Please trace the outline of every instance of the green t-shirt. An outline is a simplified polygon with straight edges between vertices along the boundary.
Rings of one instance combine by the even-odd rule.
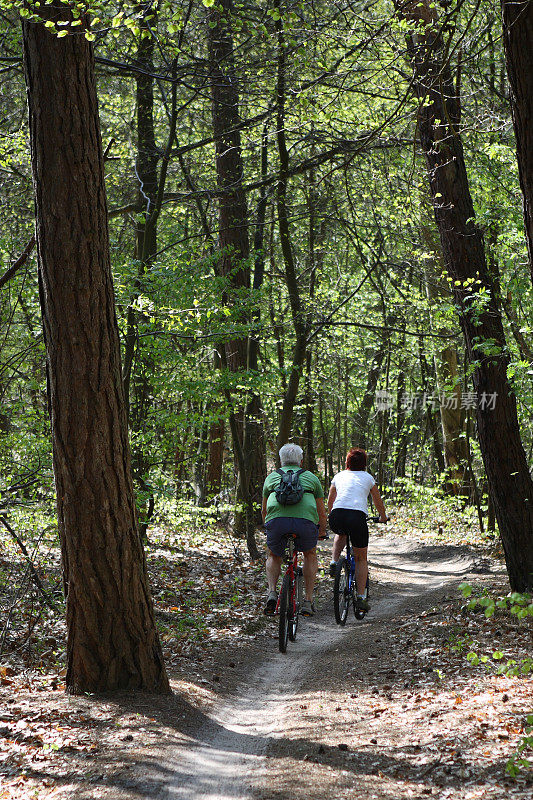
[[[267,497],[267,511],[265,521],[280,517],[287,517],[307,519],[318,525],[319,519],[316,504],[316,498],[324,498],[322,486],[318,478],[311,472],[306,470],[299,475],[300,482],[305,491],[303,498],[299,503],[289,506],[279,504],[276,499],[275,492],[281,480],[280,475],[276,472],[270,473],[265,480],[263,488],[263,497]],[[297,471],[300,467],[289,465],[281,468],[285,472],[290,470]]]

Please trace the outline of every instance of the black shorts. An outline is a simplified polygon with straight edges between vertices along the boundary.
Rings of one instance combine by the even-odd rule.
[[[296,549],[301,552],[306,552],[311,550],[316,546],[319,533],[319,528],[315,523],[307,519],[288,517],[278,517],[266,522],[267,546],[277,556],[283,556],[287,543],[287,536],[290,532],[296,534]]]
[[[349,536],[352,546],[358,548],[364,548],[368,547],[369,535],[366,513],[356,510],[341,508],[336,508],[329,514],[329,524],[332,531],[337,534]]]

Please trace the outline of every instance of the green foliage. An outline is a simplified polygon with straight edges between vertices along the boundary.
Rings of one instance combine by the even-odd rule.
[[[476,593],[471,585],[463,582],[459,587],[461,594],[468,602],[465,608],[467,612],[483,611],[484,615],[487,620],[496,615],[502,616],[511,615],[517,618],[521,622],[525,624],[528,617],[533,616],[533,598],[531,594],[512,592],[505,596],[499,596],[485,588],[481,591]],[[533,673],[533,657],[528,656],[520,659],[510,658],[499,649],[494,650],[489,654],[480,654],[473,649],[475,643],[469,637],[462,637],[460,644],[456,642],[451,643],[451,648],[457,652],[462,652],[468,644],[469,651],[466,657],[469,663],[475,667],[480,666],[490,673],[498,675],[515,676],[525,676]]]
[[[462,583],[459,588],[464,598],[470,598],[469,602],[467,606],[468,610],[484,609],[484,613],[487,618],[492,617],[498,609],[502,612],[508,611],[519,619],[524,619],[529,616],[533,616],[533,596],[529,593],[510,592],[507,596],[498,597],[491,593],[486,589],[476,595],[472,596],[473,592],[473,587],[467,583]]]
[[[447,499],[439,488],[447,480],[436,461],[433,439],[439,436],[438,406],[402,408],[401,393],[436,395],[459,388],[470,392],[473,364],[465,364],[452,289],[460,291],[479,318],[493,298],[474,276],[459,286],[452,285],[444,270],[432,205],[442,198],[430,198],[423,164],[413,143],[417,130],[417,102],[412,98],[405,72],[405,21],[395,21],[386,2],[370,4],[357,16],[338,3],[281,5],[280,12],[261,3],[235,4],[226,21],[233,36],[250,241],[256,233],[263,135],[267,145],[266,224],[261,248],[233,268],[249,272],[249,282],[238,289],[220,273],[218,201],[210,93],[207,84],[207,20],[218,4],[163,1],[147,16],[146,5],[90,0],[71,4],[71,24],[47,23],[62,39],[81,30],[95,43],[100,118],[104,145],[111,144],[106,167],[112,264],[122,342],[127,334],[128,311],[134,310],[136,342],[130,393],[131,427],[135,482],[142,514],[152,496],[162,510],[171,496],[193,497],[196,463],[205,471],[211,425],[222,421],[226,428],[223,488],[234,491],[233,454],[228,446],[229,393],[237,406],[257,391],[270,458],[291,366],[295,338],[278,231],[274,189],[279,166],[275,115],[277,42],[275,25],[284,24],[287,86],[286,131],[291,173],[287,187],[292,251],[296,260],[302,313],[309,328],[309,369],[303,369],[294,414],[293,434],[302,438],[312,409],[315,448],[320,471],[341,469],[346,448],[365,439],[373,469],[396,496],[410,500],[414,524],[450,530],[459,519],[466,541],[479,536],[476,512],[461,500]],[[492,10],[468,0],[452,12],[457,26],[449,28],[452,71],[461,47],[462,132],[477,221],[484,231],[490,263],[498,268],[502,290],[517,323],[505,317],[510,379],[518,401],[526,450],[531,451],[533,392],[531,367],[512,330],[531,341],[533,301],[523,231],[520,190],[509,107],[494,77],[504,72],[503,54]],[[9,408],[9,430],[0,429],[0,470],[8,487],[24,467],[40,469],[39,494],[49,503],[53,498],[44,362],[34,261],[1,292],[0,406]],[[4,2],[2,89],[9,110],[0,123],[5,148],[0,156],[1,261],[6,268],[25,247],[34,226],[18,5]],[[137,49],[149,39],[153,42],[154,135],[158,169],[169,133],[169,64],[177,57],[179,119],[157,231],[157,256],[146,266],[136,256],[136,237],[147,207],[139,190],[137,132]],[[258,370],[224,371],[216,362],[224,342],[245,342],[251,333],[260,340]],[[366,421],[358,422],[373,359],[384,349],[374,390],[388,390],[395,402],[385,418],[372,399]],[[474,432],[469,439],[476,482],[483,488],[484,471]],[[476,359],[499,356],[502,346],[494,341],[476,341]],[[442,366],[443,347],[452,342],[459,366],[453,376]],[[261,255],[266,272],[260,290],[250,288]],[[377,457],[382,439],[386,446],[381,463]]]
[[[526,715],[526,724],[524,730],[524,735],[518,745],[515,753],[508,760],[506,766],[506,773],[513,778],[517,778],[521,774],[533,771],[533,757],[528,757],[524,754],[533,752],[533,713]]]
[[[438,475],[438,486],[423,485],[410,478],[397,478],[394,484],[388,491],[392,500],[399,504],[396,520],[401,529],[402,522],[411,527],[418,528],[436,541],[445,541],[451,539],[455,542],[476,543],[483,539],[479,529],[479,523],[476,510],[473,506],[465,504],[464,498],[447,495],[443,487],[445,475]],[[492,534],[485,535],[492,539]]]

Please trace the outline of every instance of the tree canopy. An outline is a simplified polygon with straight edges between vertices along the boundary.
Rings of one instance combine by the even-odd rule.
[[[512,58],[513,36],[527,21],[501,16],[500,3],[459,0],[423,3],[382,0],[242,1],[58,2],[0,3],[0,81],[4,112],[1,120],[0,203],[0,461],[2,509],[15,513],[33,503],[52,504],[54,497],[49,409],[34,235],[35,215],[27,104],[36,88],[24,73],[21,21],[62,42],[83,37],[94,54],[107,201],[109,245],[140,534],[150,537],[150,521],[177,497],[199,504],[236,502],[235,529],[257,556],[255,537],[262,481],[282,442],[290,437],[304,446],[306,465],[320,474],[326,486],[352,444],[369,449],[369,468],[386,490],[400,496],[415,485],[432,485],[474,507],[482,530],[498,521],[514,589],[530,588],[533,545],[529,472],[533,450],[532,275],[524,229],[523,202],[528,226],[530,163],[520,157],[527,149],[527,82],[520,82],[521,60]],[[66,208],[62,235],[77,242],[76,215]],[[60,158],[49,170],[58,185],[66,184]],[[505,56],[514,69],[511,94]],[[449,175],[461,160],[461,182]],[[68,201],[74,211],[79,200],[73,189]],[[475,237],[479,262],[471,254]]]

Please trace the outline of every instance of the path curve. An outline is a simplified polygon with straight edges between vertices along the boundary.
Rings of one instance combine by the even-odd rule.
[[[210,715],[210,720],[176,754],[175,762],[169,766],[173,776],[166,788],[169,799],[181,800],[250,800],[252,796],[252,780],[264,766],[270,740],[283,736],[286,710],[296,691],[304,684],[306,673],[322,654],[342,643],[347,652],[357,637],[370,634],[372,620],[392,618],[414,598],[454,584],[468,576],[474,567],[473,557],[466,549],[449,546],[424,546],[385,534],[372,539],[370,568],[401,573],[401,580],[389,594],[373,600],[371,615],[359,624],[350,616],[350,623],[344,629],[334,625],[331,596],[324,599],[320,610],[312,620],[302,620],[297,640],[289,645],[287,655],[277,653],[277,641],[271,640],[272,650],[239,688],[239,695],[229,699]]]

